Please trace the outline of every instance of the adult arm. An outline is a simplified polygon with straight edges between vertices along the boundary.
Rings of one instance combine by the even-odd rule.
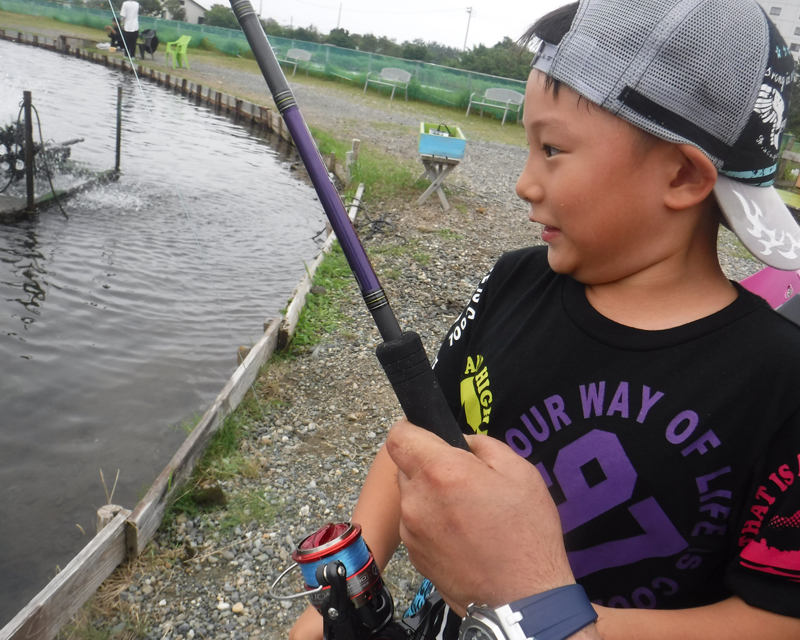
[[[456,614],[463,615],[469,603],[497,606],[558,587],[575,583],[564,548],[558,512],[538,471],[500,442],[486,436],[468,436],[472,454],[449,446],[436,436],[403,420],[393,426],[387,441],[387,450],[398,468],[398,483],[400,490],[400,535],[416,568],[433,582]],[[594,624],[571,636],[576,639],[587,640],[599,638]]]
[[[372,552],[376,562],[381,571],[385,568],[400,542],[399,529],[400,511],[399,502],[400,498],[397,483],[397,468],[389,456],[384,445],[378,452],[365,479],[358,501],[352,516],[352,522],[361,525],[363,538]],[[298,619],[290,632],[290,640],[321,640],[323,633],[322,617],[310,604]]]

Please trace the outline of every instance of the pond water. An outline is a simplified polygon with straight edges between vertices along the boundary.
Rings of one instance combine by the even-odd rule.
[[[324,227],[323,213],[311,187],[293,177],[288,149],[280,152],[242,126],[145,81],[141,90],[132,76],[50,52],[0,41],[0,127],[15,121],[24,90],[31,90],[46,140],[86,139],[72,149],[72,158],[101,171],[114,167],[117,86],[123,86],[122,176],[119,181],[66,202],[67,220],[56,207],[23,221],[0,225],[0,536],[0,628],[14,616],[93,536],[95,510],[107,501],[99,470],[103,469],[109,492],[120,470],[113,501],[131,510],[186,436],[178,425],[205,410],[235,368],[236,347],[259,340],[265,320],[276,316],[318,249],[314,236]]]

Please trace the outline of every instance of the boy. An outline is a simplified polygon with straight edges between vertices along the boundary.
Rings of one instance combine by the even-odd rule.
[[[530,220],[541,223],[546,247],[515,251],[501,258],[445,339],[434,369],[458,422],[471,437],[472,456],[442,446],[434,437],[405,423],[396,426],[372,467],[353,516],[381,566],[388,561],[401,534],[417,569],[431,579],[458,615],[471,602],[500,606],[578,580],[595,606],[600,620],[578,632],[581,637],[628,638],[800,638],[800,481],[800,330],[723,275],[717,260],[716,239],[720,214],[754,256],[779,269],[800,269],[800,230],[772,188],[793,66],[792,56],[761,8],[750,0],[585,0],[541,19],[529,35],[540,39],[526,93],[524,122],[531,151],[516,190],[531,206]],[[451,611],[444,629],[428,637],[455,638],[460,620]],[[293,638],[304,638],[313,616],[306,612],[293,630]]]

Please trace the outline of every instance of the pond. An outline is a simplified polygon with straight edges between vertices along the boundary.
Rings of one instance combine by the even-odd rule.
[[[113,502],[132,509],[186,436],[180,425],[205,411],[236,366],[236,348],[259,340],[265,320],[276,317],[319,248],[315,236],[324,228],[323,214],[312,188],[295,177],[290,150],[278,151],[246,128],[145,81],[141,89],[130,75],[50,52],[0,41],[0,127],[15,121],[24,89],[31,91],[46,140],[85,139],[72,148],[72,158],[100,171],[114,167],[117,86],[123,86],[122,178],[118,181],[65,202],[68,219],[52,207],[27,220],[0,225],[0,478],[4,498],[0,505],[0,627],[7,622],[93,537],[95,510],[107,502],[101,468],[109,493],[120,470]]]

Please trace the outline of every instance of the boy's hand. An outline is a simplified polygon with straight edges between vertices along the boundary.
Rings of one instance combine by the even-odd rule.
[[[530,595],[575,582],[567,560],[558,513],[542,478],[534,466],[497,440],[481,435],[467,437],[473,454],[449,446],[438,437],[402,419],[392,427],[387,440],[387,450],[399,469],[398,480],[401,496],[401,537],[416,568],[433,582],[456,614],[463,615],[469,603],[499,606]]]
[[[298,618],[295,622],[289,633],[289,640],[323,640],[323,618],[311,604],[306,609]]]

